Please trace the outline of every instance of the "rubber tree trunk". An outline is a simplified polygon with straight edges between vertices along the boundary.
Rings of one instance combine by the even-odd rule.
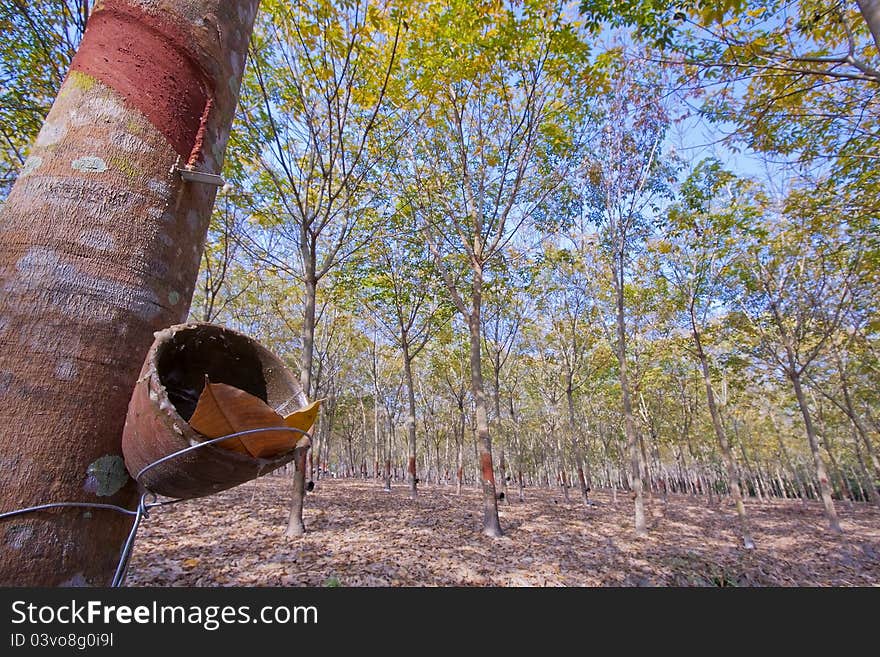
[[[589,507],[589,489],[586,478],[584,474],[584,457],[576,421],[573,394],[572,378],[569,374],[566,389],[566,396],[568,415],[568,425],[569,437],[574,449],[575,463],[578,479],[579,486],[584,504]]]
[[[494,382],[493,392],[494,412],[494,416],[500,443],[499,466],[499,472],[501,480],[501,497],[508,506],[510,503],[507,487],[507,465],[505,457],[505,453],[503,425],[500,408],[500,365],[497,361],[493,364]]]
[[[819,491],[829,528],[832,533],[840,534],[842,531],[832,497],[832,491],[823,459],[820,452],[818,439],[801,384],[800,377],[794,368],[790,368],[788,373],[794,389],[797,401],[803,417],[809,445],[812,456],[819,485]]]
[[[406,420],[408,443],[408,459],[407,474],[411,499],[416,500],[418,495],[417,487],[416,452],[417,448],[416,419],[416,405],[412,367],[412,359],[406,339],[403,338],[403,354],[407,400],[407,416]]]
[[[479,287],[475,282],[471,313],[468,320],[470,339],[470,364],[472,391],[475,404],[475,417],[477,445],[479,457],[479,470],[481,479],[483,498],[483,516],[482,531],[484,535],[491,537],[501,537],[502,533],[498,512],[494,471],[493,467],[486,398],[481,363],[481,322],[480,318],[481,302]]]
[[[507,481],[508,477],[507,470],[507,466],[505,458],[505,453],[503,443],[500,450],[499,465],[499,470],[501,478],[501,498],[504,500],[505,504],[510,504],[510,501],[507,488]]]
[[[301,512],[305,493],[306,471],[306,464],[308,447],[302,447],[295,450],[296,454],[293,460],[294,465],[293,482],[293,500],[289,514],[288,523],[285,533],[288,537],[300,537],[304,535],[305,529]],[[295,513],[295,509],[299,509],[299,513]]]
[[[215,174],[221,169],[259,1],[183,0],[108,0],[95,6],[77,55],[0,215],[0,511],[58,501],[108,503],[133,507],[137,488],[126,472],[121,454],[121,436],[130,395],[155,331],[186,319],[216,191],[215,186],[183,181],[174,164]],[[107,585],[112,578],[131,517],[109,511],[65,510],[24,515],[0,523],[0,585]]]
[[[315,274],[315,260],[306,235],[304,233],[301,237],[301,255],[306,266],[306,270],[304,278],[303,323],[301,334],[302,349],[300,356],[300,372],[301,384],[308,399],[312,399],[312,370],[313,364],[317,282]],[[305,497],[306,475],[304,470],[301,477],[296,468],[293,479],[293,488],[286,535],[290,537],[298,537],[304,534],[303,508]]]
[[[878,459],[869,436],[870,432],[864,422],[856,411],[850,391],[843,362],[840,354],[835,351],[835,361],[837,365],[840,381],[840,386],[844,399],[846,413],[854,425],[867,450],[872,463],[875,475],[880,477],[880,461]]]
[[[857,0],[857,4],[862,15],[870,31],[876,47],[880,52],[880,0]]]
[[[630,467],[632,471],[632,490],[634,506],[634,527],[636,536],[643,537],[647,535],[647,527],[644,504],[643,485],[640,469],[640,458],[639,443],[634,421],[630,388],[629,384],[626,351],[626,332],[624,308],[623,281],[618,279],[619,273],[615,270],[614,275],[616,285],[617,319],[616,325],[617,331],[617,353],[619,368],[619,380],[621,387],[625,426],[626,446],[630,459]]]
[[[867,499],[880,509],[880,494],[874,484],[873,479],[867,469],[863,455],[860,448],[858,436],[853,435],[853,445],[855,453],[857,457],[858,469],[860,480],[866,490]],[[855,427],[853,430],[855,434]]]
[[[713,427],[722,455],[726,471],[729,489],[735,505],[740,526],[741,536],[745,549],[754,549],[755,545],[750,532],[747,514],[745,509],[742,492],[740,487],[735,465],[726,432],[721,421],[720,413],[716,403],[707,357],[703,348],[701,336],[696,321],[693,308],[691,308],[692,335],[700,365],[707,397],[707,404],[709,409]]]

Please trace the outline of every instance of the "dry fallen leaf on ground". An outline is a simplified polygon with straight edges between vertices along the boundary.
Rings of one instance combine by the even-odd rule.
[[[607,490],[590,494],[599,506],[587,508],[580,501],[565,502],[557,489],[525,488],[525,502],[519,502],[516,489],[509,491],[510,501],[499,506],[504,538],[490,539],[480,535],[481,500],[479,491],[467,487],[459,497],[452,486],[422,484],[416,501],[411,500],[403,483],[384,493],[381,480],[320,479],[305,503],[306,536],[292,541],[284,536],[291,495],[290,476],[277,473],[213,496],[155,509],[140,530],[127,581],[128,586],[790,586],[880,586],[880,511],[862,503],[840,508],[844,536],[827,533],[821,503],[784,500],[760,503],[752,499],[747,505],[758,550],[748,552],[738,547],[735,509],[725,504],[708,506],[705,499],[680,495],[654,496],[649,503],[650,536],[637,540],[632,528],[632,503],[621,493],[615,502]],[[199,554],[199,563],[190,567],[192,554]]]

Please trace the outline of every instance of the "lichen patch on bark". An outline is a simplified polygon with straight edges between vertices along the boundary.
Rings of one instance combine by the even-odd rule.
[[[76,170],[83,172],[101,173],[107,171],[109,168],[104,160],[99,157],[93,156],[86,156],[75,159],[70,165]]]
[[[32,173],[38,169],[42,164],[43,160],[40,156],[30,155],[26,160],[20,172],[20,176],[26,176]]]
[[[118,455],[106,455],[97,459],[88,466],[86,482],[83,489],[98,496],[112,496],[124,487],[129,478],[123,458]]]
[[[35,146],[42,148],[48,148],[62,139],[67,134],[67,129],[65,125],[51,122],[45,122],[36,139]]]

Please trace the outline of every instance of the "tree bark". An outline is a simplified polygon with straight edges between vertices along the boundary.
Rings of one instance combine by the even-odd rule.
[[[700,332],[697,326],[694,311],[692,306],[691,315],[692,335],[700,363],[707,399],[707,403],[712,421],[713,428],[722,453],[728,481],[728,485],[736,508],[743,544],[746,549],[754,549],[755,545],[750,533],[749,525],[737,474],[726,433],[723,426],[713,390],[708,362],[702,343]]]
[[[300,356],[300,372],[301,384],[308,400],[312,400],[312,371],[314,352],[314,336],[315,326],[317,281],[315,275],[315,259],[304,242],[302,246],[304,260],[306,267],[304,282],[303,323],[301,334],[302,350]],[[306,477],[304,471],[302,477],[297,476],[298,470],[295,470],[293,481],[293,492],[286,535],[291,536],[301,536],[303,532],[303,507],[305,496]]]
[[[778,424],[774,415],[770,411],[769,415],[774,432],[777,438],[781,456],[784,460],[784,465],[792,474],[795,480],[798,495],[804,505],[807,503],[808,496],[806,488],[797,469],[793,464],[784,443]]]
[[[302,516],[303,498],[305,494],[306,468],[306,460],[308,447],[301,447],[296,450],[296,454],[293,460],[294,465],[293,484],[293,498],[289,514],[288,523],[285,532],[286,536],[291,537],[299,537],[303,536],[305,532],[305,528]]]
[[[490,537],[501,537],[502,533],[498,514],[496,490],[489,429],[486,399],[481,363],[481,348],[482,348],[480,315],[482,302],[479,273],[475,271],[475,276],[471,312],[468,321],[470,340],[470,363],[472,391],[475,404],[475,424],[483,498],[483,512],[482,533]]]
[[[500,450],[499,465],[499,471],[501,478],[501,496],[506,504],[510,504],[510,502],[507,487],[507,465],[505,459],[505,453],[503,443]]]
[[[835,360],[840,378],[840,386],[844,400],[846,413],[855,427],[857,432],[868,452],[876,476],[880,477],[880,462],[869,437],[869,431],[864,422],[855,409],[849,387],[842,358],[837,350],[835,350]]]
[[[416,406],[412,368],[412,358],[409,351],[409,347],[405,336],[402,336],[402,349],[404,362],[405,382],[407,397],[407,412],[408,462],[407,473],[411,499],[417,499],[416,447]]]
[[[843,533],[833,502],[832,493],[825,466],[819,448],[818,438],[816,434],[801,384],[800,377],[793,367],[788,370],[789,378],[794,388],[797,401],[803,417],[809,445],[814,461],[815,469],[819,484],[819,489],[830,531],[837,534]]]
[[[616,267],[613,273],[615,281],[616,303],[617,354],[619,367],[619,380],[621,387],[625,426],[626,446],[629,453],[632,483],[632,491],[634,506],[634,525],[636,536],[642,537],[647,535],[647,529],[644,504],[643,485],[640,470],[640,460],[639,443],[635,428],[629,383],[626,353],[626,330],[624,308],[623,281],[618,279],[620,273]]]
[[[258,0],[237,2],[156,0],[148,5],[132,0],[108,0],[94,9],[78,54],[24,166],[0,213],[0,420],[0,510],[53,502],[97,502],[131,506],[138,494],[122,463],[121,434],[132,389],[155,331],[187,318],[216,188],[184,180],[172,167],[190,165],[201,171],[219,173],[225,152]],[[94,511],[88,519],[80,509],[17,516],[2,523],[0,546],[0,583],[7,585],[108,585],[132,519],[109,511]]]
[[[566,388],[566,396],[568,412],[568,422],[570,438],[574,447],[576,464],[579,486],[584,504],[589,507],[589,491],[584,472],[582,451],[576,423],[571,376],[569,376],[568,382]]]
[[[876,506],[880,509],[880,495],[866,466],[863,455],[860,448],[858,436],[854,435],[853,440],[854,449],[857,457],[858,469],[863,489],[866,487],[867,498]],[[855,428],[853,432],[855,435]]]
[[[876,0],[857,0],[857,4],[873,38],[875,45],[880,55],[880,1]]]

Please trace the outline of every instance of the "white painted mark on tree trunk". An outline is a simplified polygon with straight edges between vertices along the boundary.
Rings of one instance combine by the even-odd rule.
[[[76,379],[78,371],[75,364],[72,360],[67,359],[59,361],[59,362],[55,369],[56,378],[63,381],[72,381]]]
[[[30,155],[26,160],[21,170],[20,175],[23,176],[27,175],[37,170],[41,166],[43,162],[43,158],[35,155]]]
[[[168,295],[168,299],[169,303],[173,306],[177,305],[180,300],[180,296],[178,292],[174,291],[170,291]]]
[[[78,158],[72,162],[72,167],[79,171],[86,172],[101,173],[107,170],[108,167],[104,160],[98,157],[92,156],[87,156]]]
[[[115,246],[115,241],[112,235],[100,229],[91,229],[82,233],[78,240],[80,244],[103,251],[107,251],[112,250]]]

